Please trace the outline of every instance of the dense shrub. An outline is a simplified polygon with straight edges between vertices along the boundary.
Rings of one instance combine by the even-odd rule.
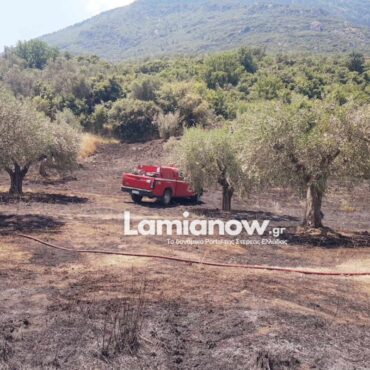
[[[16,48],[8,48],[0,60],[0,85],[9,90],[19,99],[31,99],[38,111],[55,121],[61,112],[72,112],[73,126],[93,133],[110,134],[114,131],[115,135],[131,140],[142,141],[157,136],[159,127],[166,127],[164,137],[180,132],[182,128],[219,126],[219,122],[234,119],[254,106],[266,100],[290,104],[298,97],[305,97],[311,100],[321,100],[343,105],[353,102],[364,105],[370,101],[370,66],[361,53],[335,56],[269,55],[262,49],[242,48],[238,50],[206,56],[179,57],[112,64],[104,61],[95,56],[76,56],[54,53],[42,44],[21,44]],[[37,65],[31,61],[38,55],[47,55],[43,62]],[[122,114],[116,114],[117,106],[123,105],[122,101],[127,102]],[[128,128],[136,126],[138,131],[127,134]],[[160,112],[162,124],[153,123]],[[45,52],[37,55],[38,47]],[[179,114],[178,122],[173,118]]]
[[[355,52],[352,52],[348,58],[347,62],[347,66],[350,71],[354,72],[363,73],[365,68],[365,59],[363,54]]]
[[[18,42],[16,47],[7,51],[13,53],[26,62],[27,67],[32,68],[42,69],[46,66],[47,62],[51,59],[55,59],[59,53],[57,49],[48,46],[48,44],[42,41],[38,40],[31,40],[24,42]]]
[[[153,139],[158,137],[158,131],[155,122],[155,118],[158,114],[159,110],[154,103],[128,99],[123,99],[114,103],[108,114],[109,120],[112,125],[113,134],[122,141],[129,142],[141,142]]]
[[[192,127],[200,125],[205,126],[211,123],[213,113],[207,101],[202,96],[201,91],[205,89],[204,85],[191,82],[178,82],[176,83],[168,83],[162,86],[161,90],[159,92],[159,104],[165,113],[173,112],[171,113],[179,112],[182,122],[185,127]]]
[[[155,101],[157,97],[157,93],[161,85],[161,80],[157,78],[149,77],[151,76],[147,76],[140,79],[135,80],[132,84],[131,89],[131,93],[130,98],[135,99],[146,101]]]

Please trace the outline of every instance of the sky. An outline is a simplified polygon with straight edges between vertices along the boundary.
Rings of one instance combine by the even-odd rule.
[[[135,0],[0,0],[0,52],[3,51],[4,46],[11,46],[16,44],[20,40],[27,40],[49,33],[56,31],[86,19],[107,10],[127,5]]]

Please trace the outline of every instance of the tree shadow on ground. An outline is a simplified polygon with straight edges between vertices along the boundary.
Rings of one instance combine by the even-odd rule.
[[[58,177],[45,177],[47,178],[38,177],[33,179],[29,179],[28,182],[35,184],[42,185],[55,185],[53,186],[59,185],[63,185],[73,181],[78,181],[77,177],[73,176],[67,176],[62,178]]]
[[[326,228],[312,232],[308,231],[298,232],[292,229],[285,232],[283,238],[291,244],[311,247],[338,248],[344,247],[349,248],[363,248],[370,247],[370,234],[367,232],[356,232],[349,235],[344,235],[328,228]]]
[[[345,235],[328,228],[324,228],[316,230],[306,230],[299,227],[301,220],[300,218],[288,215],[278,215],[270,212],[256,211],[235,210],[230,212],[226,212],[216,209],[205,209],[199,208],[192,210],[195,214],[209,218],[227,220],[257,220],[261,222],[263,220],[268,220],[275,223],[283,224],[286,229],[284,233],[280,238],[288,241],[289,244],[296,245],[300,245],[310,247],[339,248],[345,247],[350,248],[363,248],[370,247],[370,234],[367,232],[356,232]]]
[[[71,196],[62,194],[40,193],[25,193],[20,196],[15,196],[8,193],[0,193],[0,203],[10,204],[19,202],[32,203],[36,203],[59,204],[63,205],[72,204],[83,204],[88,202],[88,198],[86,198],[75,196]]]
[[[29,233],[43,231],[57,231],[66,224],[51,217],[38,215],[0,215],[0,235],[9,235],[13,234],[17,232]]]

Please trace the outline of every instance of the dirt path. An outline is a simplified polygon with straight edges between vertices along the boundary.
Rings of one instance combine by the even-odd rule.
[[[195,206],[183,202],[165,210],[150,202],[139,208],[119,188],[121,172],[153,157],[158,164],[165,163],[162,153],[162,142],[125,146],[110,145],[103,148],[75,174],[77,180],[43,185],[32,175],[25,188],[34,193],[31,199],[18,203],[10,202],[3,194],[0,206],[0,369],[37,369],[48,368],[81,369],[333,369],[369,369],[370,358],[370,278],[322,278],[297,275],[227,270],[191,265],[178,265],[171,262],[109,256],[84,256],[45,249],[33,242],[14,237],[14,231],[21,231],[42,239],[72,248],[109,249],[125,252],[152,253],[223,262],[355,271],[370,270],[369,234],[370,216],[369,212],[370,194],[368,185],[362,185],[350,193],[333,186],[324,206],[326,224],[338,230],[351,231],[346,238],[314,236],[306,237],[290,233],[288,246],[167,245],[166,237],[123,237],[122,216],[124,211],[131,211],[134,218],[181,218],[184,211],[189,211],[192,217],[240,217],[250,219],[270,219],[273,225],[291,228],[298,225],[301,212],[299,200],[287,191],[277,190],[241,201],[233,215],[226,215],[216,211],[220,200],[220,193],[210,192],[205,195],[204,204]],[[134,294],[142,280],[146,280],[145,307],[142,313],[143,326],[134,352],[102,356],[103,342],[108,330],[106,317],[141,299]],[[0,186],[6,191],[6,177],[0,174]]]

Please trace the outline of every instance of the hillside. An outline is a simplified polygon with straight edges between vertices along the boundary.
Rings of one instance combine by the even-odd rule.
[[[272,0],[266,1],[244,0],[138,0],[130,6],[115,9],[55,33],[41,37],[44,41],[63,50],[78,54],[94,54],[110,60],[116,60],[172,54],[200,53],[233,48],[243,45],[266,46],[270,51],[329,52],[347,52],[354,49],[370,53],[370,0]]]

